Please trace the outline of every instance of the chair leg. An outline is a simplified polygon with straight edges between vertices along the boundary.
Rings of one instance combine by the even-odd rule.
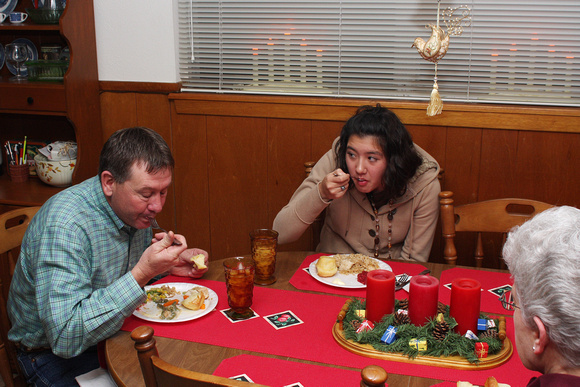
[[[454,195],[449,191],[444,191],[439,194],[440,200],[440,214],[441,218],[442,234],[444,241],[444,247],[443,256],[447,264],[455,265],[457,260],[457,251],[454,243],[455,231],[455,218],[452,195]]]
[[[477,232],[477,241],[475,253],[475,261],[476,267],[481,268],[483,263],[484,256],[483,251],[483,247],[481,233]]]

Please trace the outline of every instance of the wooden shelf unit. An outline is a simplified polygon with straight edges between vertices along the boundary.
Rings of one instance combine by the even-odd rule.
[[[49,25],[39,25],[28,21],[21,24],[12,24],[6,21],[0,25],[0,43],[4,46],[18,38],[26,38],[32,41],[39,52],[42,45],[57,44],[63,47],[68,45],[70,52],[70,63],[63,82],[10,82],[12,75],[5,65],[0,70],[0,142],[22,140],[27,136],[28,140],[49,142],[61,140],[75,140],[78,146],[77,165],[73,178],[73,185],[97,174],[98,160],[102,140],[100,104],[93,1],[69,1],[60,19],[59,24]],[[6,175],[6,162],[3,156],[3,175],[0,179],[0,204],[20,206],[37,205],[41,204],[61,189],[45,185],[37,179],[31,179],[25,183],[12,183]],[[30,4],[20,1],[15,10],[24,12]]]

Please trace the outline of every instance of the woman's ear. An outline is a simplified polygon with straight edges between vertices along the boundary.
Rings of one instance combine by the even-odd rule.
[[[533,319],[536,326],[534,333],[535,338],[534,339],[533,352],[537,355],[542,353],[546,348],[550,340],[547,333],[545,326],[540,318],[534,315]]]

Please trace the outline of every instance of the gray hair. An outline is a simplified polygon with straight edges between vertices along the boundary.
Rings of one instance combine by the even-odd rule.
[[[503,250],[503,257],[514,279],[523,321],[529,327],[533,327],[533,317],[537,316],[544,323],[549,337],[564,358],[573,367],[580,367],[580,210],[573,207],[564,206],[548,209],[510,232]]]

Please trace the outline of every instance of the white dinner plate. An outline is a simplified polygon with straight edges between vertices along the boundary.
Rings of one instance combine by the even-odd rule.
[[[146,302],[138,307],[133,314],[137,317],[147,321],[162,323],[173,323],[193,320],[204,316],[214,310],[218,302],[218,296],[212,289],[208,288],[209,297],[205,301],[205,309],[202,309],[195,311],[182,307],[181,303],[183,300],[183,293],[194,287],[204,287],[204,286],[188,283],[167,283],[163,284],[146,286],[144,291],[146,291],[152,288],[158,288],[164,285],[175,288],[177,292],[176,296],[170,297],[173,299],[178,299],[181,312],[175,319],[169,320],[163,320],[159,318],[161,311],[153,301]]]
[[[38,52],[36,47],[33,42],[28,39],[24,38],[18,38],[11,43],[23,43],[28,46],[29,56],[28,61],[34,60],[38,60]],[[16,68],[12,62],[6,60],[6,65],[9,70],[13,75],[17,74]],[[28,70],[25,64],[21,64],[21,75],[28,76]]]
[[[18,0],[0,0],[0,12],[9,15],[15,8],[18,2]],[[5,21],[5,22],[9,22],[8,17],[7,17]]]
[[[316,266],[318,259],[309,264],[309,272],[312,277],[321,282],[328,285],[336,287],[345,288],[366,288],[366,285],[361,283],[357,281],[357,274],[349,274],[347,275],[338,273],[331,277],[322,277],[318,275]],[[371,259],[377,261],[380,270],[381,269],[392,271],[391,267],[386,263],[380,260],[371,257]]]

